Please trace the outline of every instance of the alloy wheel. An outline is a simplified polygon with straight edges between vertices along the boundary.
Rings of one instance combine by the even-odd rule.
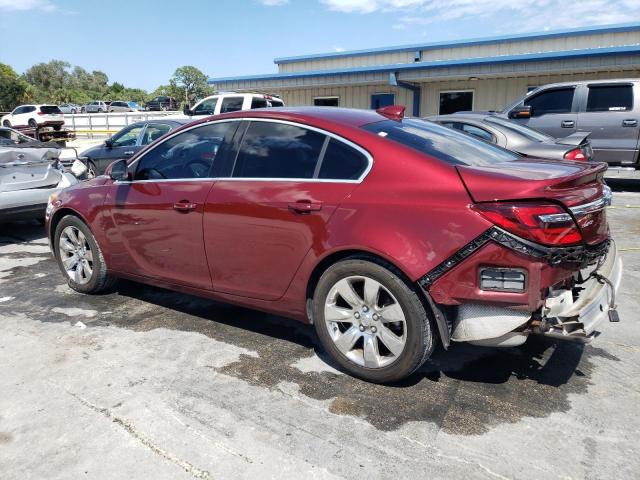
[[[94,264],[93,253],[85,235],[81,230],[74,226],[68,226],[61,232],[59,242],[59,253],[62,264],[69,278],[78,284],[86,284],[92,279]]]
[[[350,276],[340,280],[329,290],[324,307],[324,319],[330,336],[338,350],[351,361],[367,368],[380,368],[388,366],[397,360],[405,348],[407,337],[407,326],[404,312],[396,298],[383,284],[372,278],[365,276]]]

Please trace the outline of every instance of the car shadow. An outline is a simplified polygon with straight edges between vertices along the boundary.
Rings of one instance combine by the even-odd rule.
[[[25,243],[40,239],[46,236],[44,225],[39,221],[34,220],[30,221],[21,221],[0,223],[0,244],[8,244]]]
[[[217,340],[248,349],[258,355],[241,355],[239,360],[216,370],[256,385],[278,390],[285,384],[295,384],[300,392],[315,399],[329,401],[329,410],[335,414],[360,416],[380,430],[394,430],[411,421],[430,421],[450,433],[465,434],[481,434],[497,424],[515,422],[526,416],[542,417],[569,410],[568,394],[585,393],[589,385],[595,357],[618,360],[599,348],[533,336],[523,346],[511,348],[492,348],[454,343],[448,351],[438,347],[431,357],[419,370],[403,381],[390,385],[379,385],[368,383],[345,374],[324,352],[312,326],[280,317],[131,282],[121,282],[117,294],[162,307],[166,313],[162,315],[123,318],[111,323],[136,330],[167,328],[199,332]]]

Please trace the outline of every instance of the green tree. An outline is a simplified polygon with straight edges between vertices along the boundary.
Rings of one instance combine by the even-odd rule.
[[[184,66],[176,69],[173,76],[170,80],[169,88],[175,93],[172,96],[181,101],[183,100],[191,106],[198,99],[210,95],[213,90],[207,83],[207,76],[200,70],[193,66]]]
[[[0,63],[0,111],[8,111],[13,110],[16,106],[24,101],[27,92],[29,88],[27,82],[20,78],[14,70],[8,65]]]
[[[26,70],[24,74],[24,79],[29,83],[38,89],[44,92],[49,92],[66,87],[69,83],[70,77],[68,70],[71,66],[68,62],[59,60],[52,60],[47,63],[40,63],[33,66]]]

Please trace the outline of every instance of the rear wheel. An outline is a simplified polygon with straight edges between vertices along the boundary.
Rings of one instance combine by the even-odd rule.
[[[11,124],[10,121],[6,120],[3,121],[3,126],[9,128],[11,128]]]
[[[37,123],[35,119],[29,119],[28,122],[28,126],[32,128],[37,128]]]
[[[422,365],[432,352],[435,344],[434,331],[425,307],[414,288],[394,268],[362,259],[347,259],[331,266],[320,278],[313,298],[313,316],[317,333],[325,349],[343,368],[358,377],[377,383],[385,383],[397,381],[409,375]]]
[[[68,285],[78,292],[91,294],[110,289],[115,283],[116,279],[108,274],[105,261],[102,253],[92,233],[86,224],[76,216],[67,215],[57,225],[54,237],[54,250],[59,267],[67,279]]]

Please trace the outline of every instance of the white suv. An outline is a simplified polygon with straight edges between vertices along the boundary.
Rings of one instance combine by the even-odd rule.
[[[284,102],[278,96],[259,93],[244,93],[226,92],[216,94],[205,98],[201,100],[191,109],[185,108],[184,113],[189,116],[193,116],[214,115],[222,113],[260,108],[281,107],[285,106]]]
[[[12,128],[28,127],[35,128],[42,126],[50,126],[59,127],[64,124],[64,120],[62,112],[57,105],[23,105],[15,108],[10,114],[4,115],[1,119],[2,126]]]

